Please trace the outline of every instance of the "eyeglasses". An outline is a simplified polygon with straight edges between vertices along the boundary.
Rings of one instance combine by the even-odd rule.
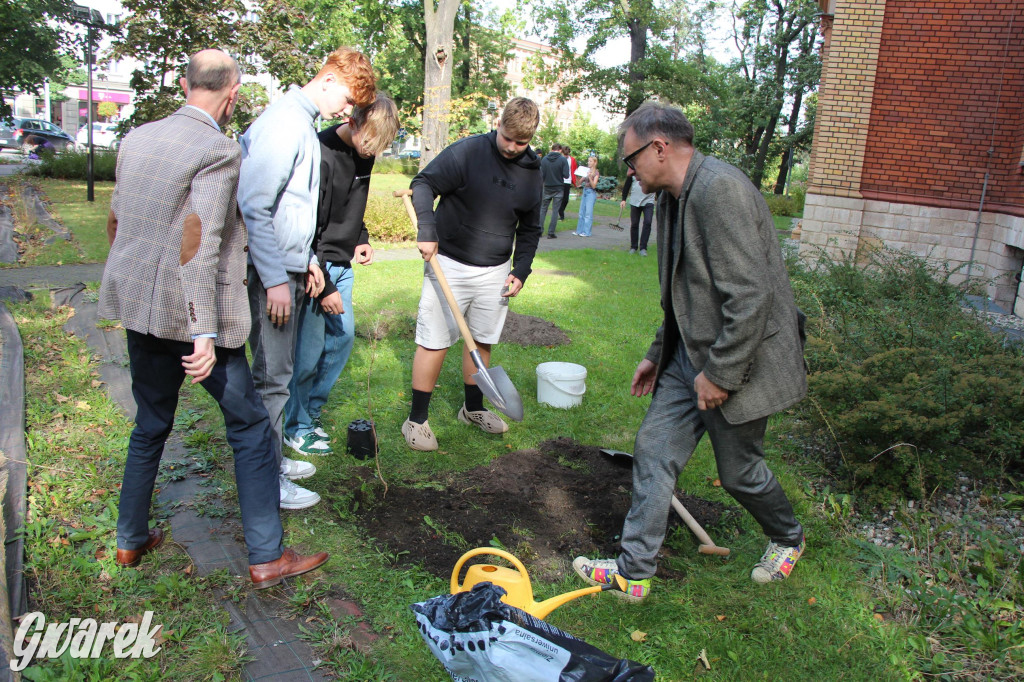
[[[631,170],[635,172],[636,170],[634,163],[635,158],[655,141],[651,140],[623,158],[623,163]]]

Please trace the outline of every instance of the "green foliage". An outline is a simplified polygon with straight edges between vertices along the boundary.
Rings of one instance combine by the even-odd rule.
[[[796,216],[799,214],[796,202],[793,197],[786,195],[779,195],[765,192],[764,197],[773,216]]]
[[[393,198],[370,194],[364,215],[364,220],[368,230],[371,242],[390,242],[415,241],[416,234],[402,203]]]
[[[242,83],[239,89],[239,98],[231,121],[227,124],[226,128],[236,138],[246,131],[251,124],[269,103],[269,99],[266,89],[261,83]]]
[[[374,164],[373,174],[392,174],[415,175],[418,171],[418,159],[407,158],[401,159],[393,157],[387,158],[377,158]]]
[[[67,21],[72,3],[68,0],[23,0],[19,2],[3,2],[0,7],[0,90],[6,93],[15,90],[37,92],[45,80],[59,75],[62,70],[62,53],[70,47],[72,41],[66,31],[66,25],[58,22]],[[12,116],[12,109],[6,100],[0,96],[0,120]]]
[[[109,120],[118,114],[118,107],[115,103],[105,101],[98,104],[97,112],[100,117]]]
[[[840,456],[836,473],[875,502],[895,494],[920,498],[937,484],[947,484],[958,471],[994,475],[1024,468],[1024,426],[1018,416],[1024,413],[1024,363],[1020,351],[1004,347],[981,323],[959,309],[962,290],[949,283],[950,269],[932,266],[921,257],[904,252],[880,248],[862,265],[850,259],[835,261],[823,255],[815,270],[796,271],[793,282],[802,308],[809,314],[807,355],[811,399],[802,403],[802,411],[812,431],[829,435]]]
[[[27,174],[50,178],[74,180],[87,180],[87,173],[88,151],[68,151],[55,155],[51,154],[42,156],[39,164],[30,167],[26,172]],[[105,150],[94,150],[93,176],[95,181],[113,181],[115,176],[117,153]]]

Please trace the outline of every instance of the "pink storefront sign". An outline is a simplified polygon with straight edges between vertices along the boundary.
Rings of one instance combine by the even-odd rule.
[[[128,104],[130,101],[130,93],[115,92],[93,89],[93,101],[98,102],[113,102],[119,104]],[[88,90],[84,88],[78,88],[78,98],[81,100],[88,100]]]

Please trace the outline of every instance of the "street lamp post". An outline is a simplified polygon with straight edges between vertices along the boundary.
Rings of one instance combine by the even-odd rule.
[[[98,10],[83,5],[73,4],[72,9],[73,22],[87,26],[87,50],[86,54],[87,80],[87,142],[88,146],[87,165],[87,198],[88,202],[94,202],[94,160],[92,106],[93,97],[92,76],[94,27],[102,30],[105,26],[102,15]]]

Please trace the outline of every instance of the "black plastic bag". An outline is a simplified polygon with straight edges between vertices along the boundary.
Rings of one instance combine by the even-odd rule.
[[[481,582],[468,592],[440,596],[412,605],[422,636],[433,653],[456,682],[647,682],[656,679],[653,668],[632,661],[616,658],[520,610],[499,601],[507,591],[488,582]]]

